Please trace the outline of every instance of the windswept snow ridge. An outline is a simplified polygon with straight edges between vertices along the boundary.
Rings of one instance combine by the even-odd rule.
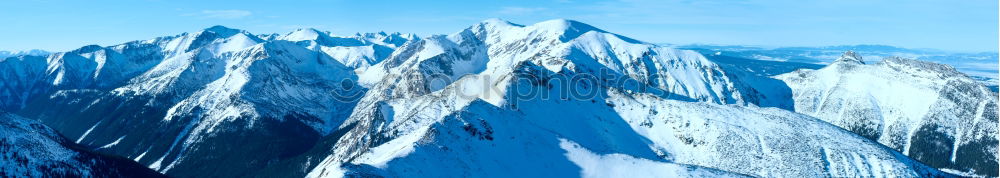
[[[0,88],[5,90],[3,106],[43,121],[68,136],[80,138],[79,143],[97,148],[112,142],[117,144],[101,151],[132,158],[161,172],[178,176],[199,174],[194,169],[200,169],[226,159],[247,159],[244,155],[254,153],[253,149],[244,149],[245,143],[263,139],[278,142],[280,146],[254,148],[274,152],[257,156],[260,161],[226,168],[234,172],[213,172],[207,175],[222,176],[236,176],[305,150],[317,142],[319,137],[329,134],[341,124],[365,89],[356,85],[355,68],[347,66],[318,49],[307,49],[300,41],[268,40],[241,30],[215,26],[199,32],[132,42],[109,47],[91,46],[42,58],[23,56],[2,61],[0,67],[20,72],[0,76],[8,79]],[[359,44],[373,44],[392,46],[415,36],[383,33],[349,38]],[[204,157],[221,151],[229,154],[216,155],[221,159]],[[81,130],[80,125],[94,126]]]
[[[849,53],[824,69],[798,71],[771,78],[772,71],[744,70],[731,64],[719,65],[694,51],[676,49],[635,40],[576,21],[557,19],[525,26],[491,18],[449,35],[435,35],[422,38],[407,34],[378,32],[340,36],[314,29],[301,29],[285,34],[255,34],[218,25],[196,32],[108,46],[92,45],[43,57],[19,56],[0,60],[0,83],[0,108],[39,120],[83,146],[130,159],[167,175],[177,177],[335,177],[340,176],[517,177],[602,177],[623,175],[681,177],[950,177],[936,167],[979,175],[991,175],[987,166],[996,164],[996,94],[946,66],[894,58],[868,65],[859,54]]]
[[[693,165],[713,168],[732,173],[723,173],[707,168],[691,168],[675,175],[703,175],[707,174],[785,177],[822,176],[884,176],[889,177],[948,176],[943,173],[869,140],[814,118],[782,110],[730,106],[670,100],[649,93],[635,93],[593,84],[558,84],[559,79],[575,75],[571,72],[556,73],[524,61],[511,75],[518,82],[507,85],[509,91],[534,91],[537,96],[587,88],[599,88],[600,94],[587,100],[563,99],[522,98],[497,106],[479,99],[468,100],[442,95],[459,89],[459,85],[452,85],[440,91],[417,97],[380,102],[370,118],[378,119],[354,125],[354,130],[370,123],[368,128],[348,133],[336,146],[334,152],[308,175],[313,177],[360,176],[395,176],[412,173],[433,176],[458,176],[482,173],[499,176],[586,176],[612,173],[615,169],[595,170],[586,163],[587,155],[571,154],[564,157],[560,154],[568,149],[566,141],[597,154],[628,155],[667,171],[678,165]],[[634,164],[632,169],[643,169],[648,164]]]
[[[793,92],[796,112],[816,117],[874,140],[932,166],[974,173],[980,175],[997,176],[998,158],[997,146],[998,94],[949,66],[945,65],[896,57],[887,58],[874,64],[866,65],[858,54],[849,51],[833,63],[819,70],[801,70],[775,77],[786,82]]]

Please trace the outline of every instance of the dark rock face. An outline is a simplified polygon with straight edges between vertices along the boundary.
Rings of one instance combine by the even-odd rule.
[[[126,158],[91,151],[83,146],[78,145],[63,137],[51,129],[36,121],[27,119],[14,115],[0,112],[0,150],[0,175],[16,177],[166,177],[156,172]]]
[[[182,177],[235,177],[255,175],[265,169],[269,175],[286,175],[303,174],[311,166],[302,162],[317,161],[327,152],[311,150],[315,147],[328,150],[330,144],[321,144],[325,137],[303,122],[318,120],[313,116],[292,113],[281,118],[238,118],[222,123],[218,131],[189,144],[183,143],[193,135],[193,126],[198,122],[198,117],[181,117],[165,121],[163,119],[170,105],[164,104],[169,100],[150,98],[124,98],[119,96],[98,94],[91,92],[65,93],[59,96],[37,100],[31,103],[22,112],[38,119],[71,138],[78,139],[81,147],[98,148],[95,153],[121,156],[133,159],[144,165],[161,165],[159,171],[171,176]],[[107,148],[101,146],[114,142],[118,143]],[[286,167],[292,169],[278,169],[274,167]],[[288,161],[294,159],[299,161]]]

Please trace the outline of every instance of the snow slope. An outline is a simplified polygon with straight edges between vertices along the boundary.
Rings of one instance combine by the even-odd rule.
[[[12,177],[151,177],[163,177],[163,176],[130,160],[121,158],[98,154],[86,150],[63,137],[53,130],[36,121],[0,111],[0,174]]]
[[[479,175],[504,177],[513,176],[596,176],[610,174],[620,169],[635,170],[661,170],[664,176],[733,176],[744,175],[774,177],[832,176],[837,177],[865,176],[907,177],[948,175],[913,160],[879,144],[814,118],[781,110],[668,100],[652,94],[631,92],[590,83],[554,83],[577,74],[570,71],[555,72],[529,62],[523,62],[510,74],[518,82],[507,85],[508,97],[519,96],[513,91],[531,91],[539,96],[589,88],[598,88],[600,95],[585,99],[544,99],[540,97],[520,98],[498,106],[480,99],[449,96],[462,88],[461,84],[475,79],[468,76],[441,90],[418,97],[380,101],[368,117],[374,119],[354,126],[355,132],[349,132],[334,149],[333,153],[310,173],[310,177],[334,177],[344,175],[377,176],[421,175],[449,177]],[[614,167],[595,167],[606,158],[612,160],[630,160],[635,164],[619,164]]]
[[[680,163],[705,166],[746,174],[765,177],[904,177],[943,176],[940,172],[879,144],[817,119],[773,108],[765,108],[713,105],[665,100],[643,95],[635,96],[612,94],[610,100],[616,105],[615,110],[642,135],[649,139],[655,144],[654,148],[668,154],[667,159]]]
[[[490,78],[492,85],[502,84],[505,80],[501,78],[521,62],[528,61],[554,71],[569,70],[587,73],[609,85],[651,92],[679,99],[695,100],[719,103],[744,103],[742,94],[738,93],[721,69],[695,52],[657,46],[607,32],[579,22],[561,19],[542,22],[529,26],[519,25],[497,19],[490,19],[451,35],[432,37],[401,47],[384,62],[374,66],[361,75],[361,84],[369,86],[388,78],[403,76],[419,76],[420,80],[434,81],[425,83],[426,92],[438,90],[470,73]],[[503,103],[502,98],[486,96],[482,99],[495,104]],[[491,90],[484,93],[502,94],[503,91]]]
[[[523,26],[496,19],[490,19],[448,36],[434,36],[405,44],[384,61],[369,68],[359,76],[361,85],[370,89],[361,99],[351,115],[340,129],[351,129],[338,143],[334,151],[345,159],[355,156],[372,144],[378,144],[382,136],[378,136],[392,119],[384,117],[388,100],[407,100],[452,88],[439,96],[460,98],[453,105],[435,109],[438,115],[447,115],[449,110],[460,108],[472,100],[480,99],[495,105],[505,105],[510,99],[507,86],[515,79],[512,72],[523,64],[541,66],[550,71],[571,71],[585,74],[587,82],[634,91],[651,93],[666,98],[717,103],[745,103],[719,67],[692,51],[675,50],[637,41],[598,29],[579,22],[560,19],[542,22],[529,26]],[[575,97],[564,93],[552,97],[569,98]],[[454,85],[459,81],[464,81],[458,86]],[[405,103],[421,103],[415,101]]]
[[[881,143],[934,167],[950,169],[982,175],[997,176],[997,118],[998,95],[983,85],[947,65],[894,57],[886,58],[874,64],[865,64],[861,56],[849,51],[829,65],[817,70],[804,69],[774,77],[786,82],[793,92],[796,112],[816,117]]]
[[[808,116],[775,109],[763,109],[755,106],[801,107],[780,102],[793,96],[772,95],[753,82],[764,80],[741,72],[729,72],[698,53],[650,44],[611,33],[577,21],[557,19],[524,26],[492,18],[452,34],[424,38],[396,33],[367,33],[344,37],[312,29],[300,29],[287,34],[258,35],[217,25],[197,32],[103,47],[91,46],[42,58],[28,57],[8,58],[0,62],[0,70],[17,72],[0,74],[0,96],[4,107],[41,121],[82,146],[128,158],[173,177],[311,176],[364,175],[396,176],[417,173],[430,176],[481,176],[484,171],[499,176],[594,176],[629,173],[669,176],[767,176],[790,177],[813,176],[949,176],[862,137]],[[775,166],[754,166],[761,161]],[[594,166],[615,163],[615,167]]]
[[[7,110],[13,110],[20,109],[33,97],[41,95],[49,90],[48,83],[44,82],[45,75],[45,69],[47,65],[44,57],[30,56],[20,56],[3,59],[0,63],[0,70],[7,71],[0,74],[0,81],[5,81],[0,84],[0,109]]]
[[[306,149],[340,125],[364,90],[355,83],[356,77],[353,70],[322,52],[310,50],[293,42],[278,40],[267,41],[245,31],[218,26],[213,26],[199,32],[132,42],[108,47],[90,46],[69,52],[49,55],[46,67],[40,71],[31,71],[11,77],[45,84],[41,92],[25,94],[30,101],[15,104],[10,107],[26,106],[18,112],[42,121],[84,145],[95,147],[109,146],[97,151],[129,157],[158,171],[174,176],[238,176],[269,165],[274,161],[293,156]],[[239,160],[252,162],[244,165],[216,166],[227,160]],[[254,140],[268,140],[277,144],[260,142],[258,146],[251,149],[242,148]],[[14,59],[13,69],[28,65],[29,59]],[[243,155],[258,152],[259,157],[247,158]],[[30,91],[35,88],[15,86],[22,91]],[[198,172],[214,165],[211,172]],[[41,75],[40,79],[32,79],[36,74]]]

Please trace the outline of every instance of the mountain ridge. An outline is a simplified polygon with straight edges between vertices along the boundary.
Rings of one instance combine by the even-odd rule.
[[[263,172],[272,175],[333,176],[342,174],[390,176],[415,171],[444,176],[459,176],[481,171],[510,175],[519,169],[553,175],[604,175],[625,169],[652,170],[658,175],[777,176],[952,176],[924,164],[924,156],[913,159],[851,127],[836,124],[819,115],[798,112],[812,108],[799,102],[801,87],[773,85],[784,80],[724,66],[695,51],[672,48],[639,41],[572,20],[557,19],[524,26],[497,19],[488,19],[451,34],[423,38],[399,33],[360,33],[342,38],[314,29],[303,29],[284,34],[256,34],[216,25],[200,31],[108,46],[90,46],[45,57],[18,57],[0,61],[0,71],[30,70],[3,76],[4,108],[37,119],[79,143],[101,152],[126,157],[167,175],[180,177],[245,176]],[[545,157],[554,171],[542,172],[510,158]],[[893,74],[907,66],[914,69],[935,69],[935,65],[900,63],[888,67]],[[865,65],[856,53],[831,66]],[[630,162],[616,169],[602,169],[586,165],[603,162]],[[420,167],[439,163],[456,169],[449,170]],[[772,167],[747,167],[760,161],[776,164]],[[451,162],[434,158],[451,158],[465,161]],[[514,165],[510,167],[491,167],[496,163]],[[935,133],[926,136],[949,136]]]
[[[877,63],[868,65],[855,59],[857,55],[849,51],[844,56],[828,66],[816,70],[804,69],[774,77],[787,82],[794,93],[795,111],[816,117],[865,136],[931,165],[982,175],[996,176],[997,154],[996,150],[997,134],[996,123],[997,94],[950,66],[928,62],[896,57],[885,58]],[[964,162],[959,160],[978,160],[974,162]]]

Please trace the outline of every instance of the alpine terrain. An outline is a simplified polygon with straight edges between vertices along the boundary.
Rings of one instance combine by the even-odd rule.
[[[257,34],[217,25],[195,32],[106,46],[90,45],[73,50],[42,55],[16,55],[0,59],[0,109],[13,114],[3,114],[1,174],[32,176],[139,176],[164,174],[173,177],[513,177],[915,177],[998,176],[997,92],[948,65],[895,57],[869,64],[851,50],[827,65],[750,60],[732,56],[712,55],[640,41],[573,20],[558,19],[523,25],[490,18],[447,35],[416,36],[412,34],[377,32],[341,36],[314,29],[300,29],[284,34]]]
[[[158,173],[126,158],[93,152],[63,137],[55,131],[36,121],[7,113],[0,112],[0,132],[3,136],[0,140],[0,164],[0,174],[9,177],[165,177]]]
[[[996,177],[998,171],[998,131],[997,126],[998,97],[996,93],[950,66],[896,57],[890,57],[873,64],[866,64],[858,54],[849,51],[828,66],[815,70],[806,69],[776,76],[788,84],[793,92],[796,111],[831,123],[883,144],[931,166]]]

